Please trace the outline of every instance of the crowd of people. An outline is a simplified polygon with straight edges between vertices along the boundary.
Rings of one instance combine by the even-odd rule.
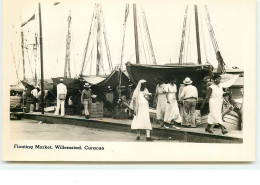
[[[164,83],[158,79],[158,85],[156,86],[157,106],[156,112],[157,116],[157,121],[160,125],[160,127],[179,129],[180,129],[180,125],[187,127],[196,128],[196,109],[198,102],[198,92],[197,88],[193,85],[193,81],[188,77],[185,78],[183,82],[184,86],[185,87],[181,86],[178,99],[177,100],[177,91],[176,78],[173,76],[169,83]],[[227,108],[223,113],[223,97],[228,95],[228,93],[224,93],[220,83],[221,79],[220,75],[217,74],[213,76],[212,81],[209,80],[209,78],[205,78],[206,84],[206,94],[205,98],[202,103],[200,109],[205,109],[205,107],[208,103],[209,111],[207,123],[208,122],[205,132],[212,134],[213,132],[211,129],[212,125],[216,125],[220,127],[223,135],[229,133],[226,129],[223,124],[223,116],[232,110],[231,106],[227,106]],[[148,142],[153,140],[150,135],[152,128],[149,115],[149,104],[148,102],[152,94],[148,92],[148,90],[146,87],[147,82],[144,80],[140,80],[134,92],[131,103],[130,108],[132,109],[134,116],[131,127],[131,129],[137,130],[137,136],[136,140],[140,140],[140,130],[146,130],[146,138]],[[182,117],[178,104],[178,100],[182,105]]]

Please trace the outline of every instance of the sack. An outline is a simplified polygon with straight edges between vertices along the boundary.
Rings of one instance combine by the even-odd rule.
[[[59,94],[59,99],[61,100],[65,100],[66,98],[66,94]]]
[[[71,96],[68,101],[68,105],[71,106],[73,105],[73,100],[72,102]]]

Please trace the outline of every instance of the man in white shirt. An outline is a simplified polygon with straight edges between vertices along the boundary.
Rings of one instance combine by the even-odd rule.
[[[67,88],[63,83],[63,79],[60,79],[60,84],[57,85],[57,103],[56,110],[54,114],[55,116],[59,115],[59,111],[61,107],[61,116],[64,116],[65,112],[65,101],[67,93]]]
[[[38,93],[39,89],[39,86],[38,85],[36,86],[35,87],[31,92],[31,93],[33,96],[34,111],[38,111],[38,109],[39,107],[35,105],[37,105],[39,101],[38,99],[39,99]]]
[[[196,87],[190,84],[192,84],[192,83],[191,79],[188,77],[187,76],[183,82],[185,85],[185,86],[182,91],[180,97],[181,100],[183,100],[183,121],[182,125],[185,126],[190,126],[194,128],[196,127],[195,118],[196,120],[196,106],[198,99],[198,92]]]

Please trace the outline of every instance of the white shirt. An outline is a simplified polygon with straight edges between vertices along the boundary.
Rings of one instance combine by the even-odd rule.
[[[67,87],[62,83],[61,83],[57,85],[57,96],[58,98],[60,94],[65,94],[66,96],[67,92]]]
[[[194,98],[198,99],[198,92],[196,87],[192,85],[188,85],[184,87],[180,96],[180,99],[184,100],[190,98]]]
[[[31,93],[31,94],[36,98],[40,97],[38,95],[38,90],[36,88],[32,90]]]

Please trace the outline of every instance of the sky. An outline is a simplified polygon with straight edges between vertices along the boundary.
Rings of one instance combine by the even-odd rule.
[[[236,66],[243,69],[248,62],[256,62],[254,61],[247,61],[247,48],[252,47],[252,36],[255,32],[255,19],[254,4],[243,0],[231,1],[166,1],[150,0],[137,3],[137,9],[139,40],[140,63],[145,64],[152,64],[151,58],[147,51],[147,43],[146,35],[144,31],[142,12],[145,12],[157,64],[174,63],[178,62],[181,39],[181,35],[182,27],[186,5],[189,5],[188,12],[186,34],[185,62],[197,63],[197,53],[195,31],[194,3],[198,4],[201,53],[202,59],[202,63],[206,63],[206,58],[213,66],[217,67],[217,63],[215,55],[207,29],[204,6],[207,4],[212,24],[221,54],[225,62],[228,67]],[[66,46],[66,38],[68,23],[67,19],[70,11],[72,16],[71,27],[71,43],[70,56],[72,77],[79,75],[82,64],[84,51],[87,40],[91,22],[91,19],[96,1],[89,1],[77,0],[71,1],[67,0],[59,1],[48,0],[41,2],[42,29],[43,35],[43,46],[44,78],[63,76],[64,70]],[[40,72],[39,49],[36,57],[33,49],[34,37],[35,33],[39,34],[38,1],[30,0],[23,1],[19,0],[4,1],[3,8],[3,35],[4,53],[3,51],[4,62],[9,62],[8,68],[10,71],[10,83],[17,82],[17,76],[15,72],[15,65],[18,70],[19,79],[22,79],[21,31],[24,31],[25,45],[28,47],[25,50],[25,59],[26,77],[31,78],[34,72],[35,65],[39,76]],[[105,24],[106,33],[112,60],[113,66],[120,64],[123,35],[123,26],[126,1],[106,0],[108,1],[101,1]],[[130,62],[135,64],[135,48],[133,14],[133,3],[129,1],[129,13],[126,26],[123,63]],[[89,62],[83,74],[88,75],[95,75],[96,55],[94,42],[96,37],[94,33],[90,40],[89,51],[93,49],[92,56],[88,51],[87,58]],[[102,74],[109,74],[109,71],[104,40],[102,38],[102,48],[104,68]],[[21,23],[29,19],[35,13],[36,19],[30,22],[21,28]],[[60,4],[54,6],[54,2],[60,2]]]

